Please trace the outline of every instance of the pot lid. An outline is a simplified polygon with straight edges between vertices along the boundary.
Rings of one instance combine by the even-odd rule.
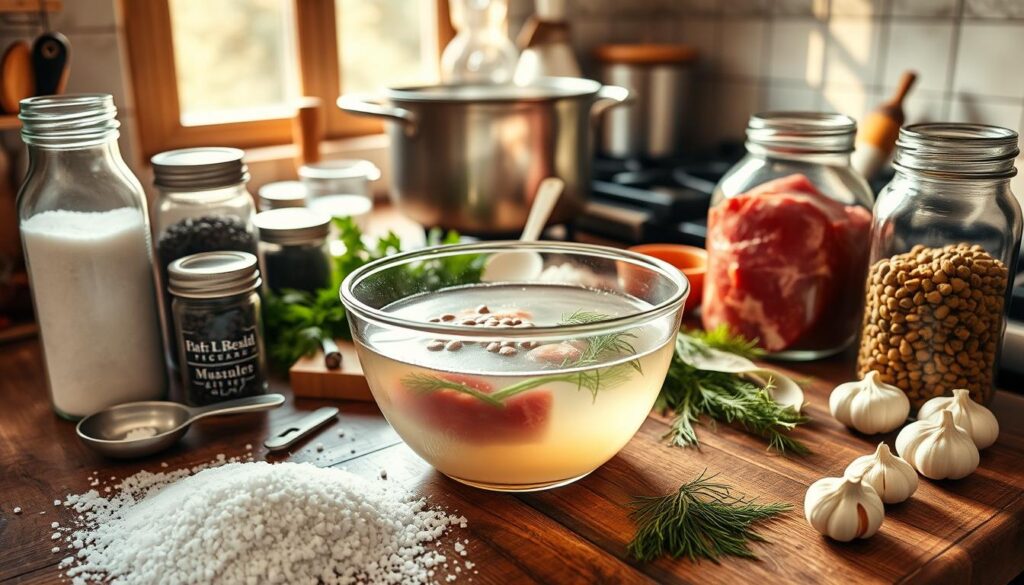
[[[568,77],[550,77],[540,79],[528,85],[513,85],[465,84],[424,86],[386,89],[384,95],[395,102],[459,102],[544,101],[593,95],[602,87],[601,83],[588,79]]]
[[[596,58],[603,63],[648,65],[665,64],[687,64],[697,61],[698,51],[692,46],[681,44],[605,44],[597,47],[594,51]]]

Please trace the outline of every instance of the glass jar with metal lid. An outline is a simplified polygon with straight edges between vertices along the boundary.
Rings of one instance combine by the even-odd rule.
[[[166,289],[168,265],[175,260],[191,254],[210,251],[229,250],[257,253],[258,237],[252,221],[255,212],[253,199],[245,186],[250,176],[243,160],[243,151],[233,148],[201,147],[173,150],[157,154],[151,158],[154,175],[154,185],[159,191],[159,199],[154,217],[157,255],[162,280]],[[174,332],[170,317],[170,298],[166,293],[163,297],[167,327],[168,349],[173,347]],[[176,365],[176,353],[169,349],[168,361],[172,366]]]
[[[800,360],[815,359],[838,353],[855,340],[860,320],[863,280],[867,266],[871,192],[865,181],[849,166],[857,123],[846,115],[811,112],[771,112],[752,116],[747,127],[746,155],[716,185],[708,220],[707,248],[709,256],[702,307],[703,324],[708,328],[723,326],[756,342],[775,358]]]
[[[878,371],[882,380],[906,391],[915,410],[928,399],[962,387],[970,390],[972,399],[985,404],[991,400],[1005,323],[1008,296],[1018,260],[1022,229],[1021,209],[1009,186],[1015,173],[1014,160],[1019,153],[1017,132],[1003,128],[973,124],[936,123],[907,126],[900,131],[894,164],[896,175],[880,194],[874,210],[866,303],[858,362],[858,372]]]
[[[260,231],[260,254],[267,284],[272,291],[279,292],[288,289],[312,292],[329,286],[331,279],[331,267],[330,256],[326,242],[330,229],[331,217],[303,208],[286,208],[260,212],[254,220]]]
[[[34,305],[40,328],[47,383],[55,411],[64,418],[75,419],[123,402],[154,400],[163,397],[167,386],[153,272],[149,220],[145,195],[138,181],[124,161],[118,148],[119,124],[113,99],[108,93],[29,97],[20,102],[21,137],[27,147],[30,165],[18,195],[17,212]]]
[[[175,260],[168,268],[168,289],[173,297],[172,308],[185,401],[191,405],[204,405],[235,398],[265,393],[267,387],[266,364],[262,337],[261,306],[257,289],[262,285],[257,258],[247,252],[224,251],[199,253]]]

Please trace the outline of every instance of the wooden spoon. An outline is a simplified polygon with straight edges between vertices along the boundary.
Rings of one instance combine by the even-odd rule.
[[[33,96],[35,89],[35,81],[32,62],[31,47],[27,41],[16,41],[8,47],[0,60],[0,102],[0,106],[6,112],[12,114],[18,113],[20,108],[19,103],[22,99]]]

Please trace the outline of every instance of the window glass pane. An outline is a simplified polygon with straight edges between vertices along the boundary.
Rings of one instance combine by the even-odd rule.
[[[336,0],[340,73],[343,92],[373,91],[380,88],[437,83],[438,78],[437,59],[436,8],[433,0]]]
[[[182,123],[188,125],[287,116],[287,105],[298,94],[298,75],[294,33],[295,25],[291,2],[284,0],[170,0],[173,39]]]

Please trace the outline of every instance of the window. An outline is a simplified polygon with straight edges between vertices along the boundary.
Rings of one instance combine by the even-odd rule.
[[[166,149],[212,144],[248,147],[290,142],[294,104],[298,96],[311,95],[323,99],[328,138],[380,132],[380,122],[346,115],[333,105],[339,93],[373,91],[386,86],[436,83],[439,52],[452,36],[446,0],[125,0],[123,4],[142,150],[147,156]]]

